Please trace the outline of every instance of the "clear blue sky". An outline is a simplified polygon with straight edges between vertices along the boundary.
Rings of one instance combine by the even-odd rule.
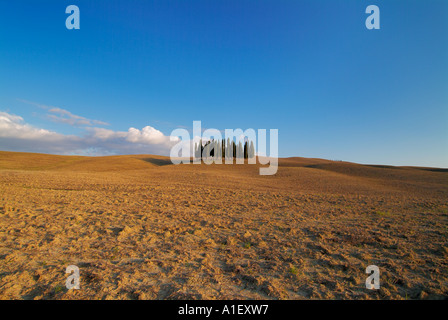
[[[316,157],[366,163],[448,167],[448,1],[344,0],[337,1],[265,0],[99,1],[76,0],[40,1],[0,1],[0,111],[10,116],[21,116],[19,129],[42,128],[62,135],[87,136],[91,129],[49,118],[49,110],[56,108],[67,110],[73,115],[108,123],[104,129],[127,133],[130,127],[140,129],[150,125],[168,136],[176,126],[191,127],[193,120],[201,120],[204,127],[221,129],[232,128],[279,128],[279,153],[281,157],[294,156]],[[81,12],[81,30],[65,29],[65,7],[76,4]],[[366,30],[366,6],[375,4],[381,9],[381,30]],[[0,150],[40,151],[16,139],[4,137],[0,141]]]

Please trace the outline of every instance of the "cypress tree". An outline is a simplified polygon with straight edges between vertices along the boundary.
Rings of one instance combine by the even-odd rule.
[[[232,146],[233,154],[233,158],[235,159],[237,155],[236,148],[235,140],[234,142],[232,139]]]
[[[225,143],[225,139],[222,139],[221,150],[221,157],[224,158],[226,157]]]
[[[243,151],[243,147],[241,141],[239,141],[238,145],[237,158],[243,158],[244,156]]]
[[[254,144],[252,140],[250,143],[249,152],[249,156],[250,158],[254,158],[255,157],[255,153]]]
[[[222,158],[222,146],[221,141],[217,141],[216,159],[219,163]]]
[[[204,147],[202,143],[202,139],[200,139],[200,147],[199,145],[200,149],[200,158],[202,161],[203,155]]]

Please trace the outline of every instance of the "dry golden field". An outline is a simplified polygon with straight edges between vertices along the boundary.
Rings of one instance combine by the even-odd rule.
[[[374,166],[314,159],[296,158],[281,159],[278,173],[273,176],[259,176],[257,165],[172,165],[169,158],[148,155],[100,157],[96,158],[0,152],[0,298],[7,299],[434,299],[448,298],[448,169]],[[381,290],[365,289],[366,267],[373,264],[380,268]],[[81,290],[67,290],[65,269],[69,264],[80,267]]]

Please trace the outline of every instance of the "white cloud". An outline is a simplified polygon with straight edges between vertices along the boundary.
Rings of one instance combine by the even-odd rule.
[[[58,108],[51,108],[47,111],[51,114],[47,114],[47,117],[51,120],[55,122],[63,123],[68,124],[72,126],[91,126],[98,125],[102,126],[109,125],[108,123],[97,120],[88,119],[74,114],[64,109]]]
[[[84,135],[80,136],[72,135],[66,135],[40,128],[38,128],[26,123],[22,117],[5,112],[0,112],[0,150],[64,154],[97,155],[124,154],[152,154],[169,155],[170,148],[177,142],[171,142],[169,136],[165,136],[162,132],[150,126],[147,126],[140,130],[135,128],[131,128],[127,131],[115,131],[103,128],[91,127],[87,128]],[[67,114],[64,109],[60,109],[56,112],[67,115],[72,115],[71,113]]]
[[[21,99],[17,99],[18,101],[44,109],[48,111],[47,118],[54,122],[56,122],[78,127],[83,126],[106,126],[110,124],[102,121],[89,119],[81,116],[76,115],[67,110],[57,107],[49,106],[34,102]]]
[[[17,139],[38,140],[42,139],[49,140],[56,140],[62,138],[63,136],[54,132],[43,129],[36,128],[30,125],[23,122],[23,118],[19,116],[10,114],[5,112],[0,112],[0,138],[7,138],[12,137]]]
[[[161,143],[164,141],[165,137],[162,132],[159,131],[152,127],[148,126],[147,126],[140,130],[134,128],[130,128],[128,132],[127,139],[129,141],[135,143]]]

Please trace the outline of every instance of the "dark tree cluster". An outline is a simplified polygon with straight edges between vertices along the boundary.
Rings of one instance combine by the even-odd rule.
[[[224,138],[221,141],[217,140],[211,140],[203,143],[202,138],[199,143],[195,143],[194,156],[196,159],[211,158],[209,157],[216,159],[220,158],[229,159],[250,159],[255,157],[255,150],[253,141],[245,141],[244,144],[240,141],[236,145],[235,141],[231,140],[228,137],[227,142]]]

